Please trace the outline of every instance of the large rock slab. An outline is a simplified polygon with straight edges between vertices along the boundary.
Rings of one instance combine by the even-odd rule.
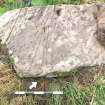
[[[105,64],[105,51],[104,46],[102,46],[99,40],[97,40],[99,36],[98,31],[97,19],[96,17],[100,7],[105,8],[104,4],[100,5],[62,5],[41,7],[37,7],[25,8],[12,11],[6,13],[2,16],[0,18],[0,36],[2,40],[2,43],[6,43],[9,50],[9,51],[14,59],[14,66],[17,73],[20,77],[38,77],[47,75],[52,74],[56,72],[68,72],[74,69],[79,67],[92,66],[98,65]]]

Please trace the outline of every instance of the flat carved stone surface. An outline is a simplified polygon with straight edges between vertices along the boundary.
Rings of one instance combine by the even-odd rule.
[[[0,36],[2,40],[3,43],[6,43],[10,53],[12,53],[12,57],[14,58],[15,62],[15,69],[17,73],[20,77],[38,77],[43,76],[54,73],[55,72],[68,72],[72,70],[73,69],[84,66],[91,66],[105,64],[105,50],[104,48],[96,38],[97,34],[97,22],[95,16],[94,18],[94,13],[97,12],[97,7],[94,5],[65,5],[55,6],[51,5],[53,6],[41,7],[36,7],[21,9],[14,11],[9,12],[5,14],[1,17],[1,20],[4,20],[3,16],[6,18],[7,15],[10,14],[12,15],[8,21],[10,21],[8,23],[0,25],[2,27],[0,30]]]

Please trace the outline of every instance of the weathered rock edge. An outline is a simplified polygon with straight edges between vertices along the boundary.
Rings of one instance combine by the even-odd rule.
[[[17,73],[20,77],[38,77],[47,75],[52,74],[52,75],[58,72],[68,72],[75,69],[82,67],[92,66],[105,64],[105,59],[104,38],[101,37],[105,35],[103,31],[105,29],[104,25],[102,28],[102,21],[105,21],[104,17],[102,20],[101,14],[104,13],[105,8],[105,4],[93,4],[91,5],[59,5],[53,6],[55,5],[44,7],[34,7],[19,9],[7,12],[2,16],[0,18],[0,38],[2,39],[2,43],[6,43],[10,53],[14,59],[14,66]]]

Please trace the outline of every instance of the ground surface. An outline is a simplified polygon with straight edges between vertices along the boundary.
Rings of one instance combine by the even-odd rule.
[[[0,65],[0,105],[105,105],[105,69],[99,69],[97,66],[97,70],[94,71],[94,68],[90,71],[82,69],[80,71],[70,72],[68,76],[66,77],[52,78],[48,79],[44,78],[34,78],[23,79],[19,78],[13,70],[11,66],[10,67],[11,62],[7,62],[9,63],[9,67],[7,64],[3,65]],[[14,93],[15,91],[20,90],[28,90],[28,87],[32,81],[37,81],[38,83],[36,90],[59,90],[64,91],[64,95],[60,96],[61,95],[47,96],[15,96]],[[9,6],[8,3],[5,3],[6,6],[4,6],[4,4],[0,6],[0,12],[1,14],[10,9],[18,8],[16,7],[12,7],[10,8],[10,4]],[[99,1],[101,0],[80,0],[82,1],[76,0],[71,0],[71,2],[69,3],[77,4],[89,2]],[[33,0],[33,4],[46,4],[45,0],[41,1],[43,0]],[[5,52],[0,49],[0,53],[2,56]]]
[[[97,72],[89,72],[91,71],[84,72],[83,70],[79,71],[72,72],[66,77],[52,78],[48,79],[44,78],[38,78],[34,79],[30,78],[26,79],[21,79],[18,77],[17,77],[15,72],[10,69],[11,68],[6,65],[1,65],[0,68],[0,105],[105,105],[105,75],[104,70],[98,70],[98,67],[96,71]],[[28,90],[28,87],[31,83],[31,81],[37,81],[38,83],[36,90],[41,90],[48,91],[53,90],[57,91],[59,90],[64,91],[64,95],[56,95],[50,96],[52,95],[36,96],[15,96],[14,93],[15,91],[19,90],[21,91]]]

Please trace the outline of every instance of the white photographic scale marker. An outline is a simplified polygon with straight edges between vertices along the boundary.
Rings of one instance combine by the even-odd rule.
[[[63,91],[17,91],[16,90],[15,95],[42,95],[46,94],[57,95],[63,95]],[[32,83],[29,87],[30,90],[34,88],[36,88],[37,84],[37,82],[32,82]]]

